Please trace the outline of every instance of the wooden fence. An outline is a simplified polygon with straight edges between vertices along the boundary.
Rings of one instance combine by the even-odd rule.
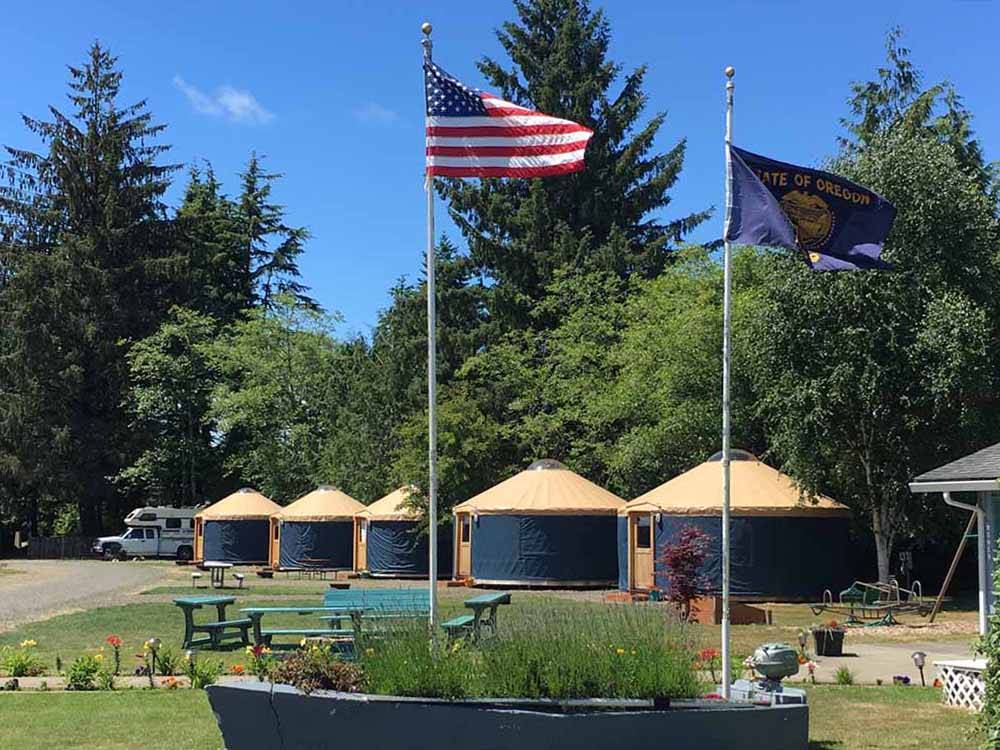
[[[91,557],[93,553],[91,548],[93,541],[92,537],[74,536],[64,537],[30,537],[26,551],[28,559],[57,559]]]

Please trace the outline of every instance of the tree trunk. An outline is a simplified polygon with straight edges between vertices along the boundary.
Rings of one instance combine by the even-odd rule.
[[[891,573],[890,564],[893,542],[893,535],[888,522],[886,510],[877,507],[872,510],[873,530],[876,548],[878,580],[883,583],[887,583]]]

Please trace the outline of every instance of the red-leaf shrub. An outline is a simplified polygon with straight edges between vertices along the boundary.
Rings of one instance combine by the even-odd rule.
[[[710,536],[695,526],[689,525],[680,529],[672,540],[664,546],[658,560],[668,582],[667,595],[668,599],[678,605],[685,620],[690,614],[691,601],[708,592],[709,582],[701,571],[708,553],[708,546],[711,540]]]

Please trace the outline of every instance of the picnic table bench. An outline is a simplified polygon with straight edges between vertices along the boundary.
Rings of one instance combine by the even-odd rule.
[[[200,568],[210,571],[210,582],[213,587],[220,588],[224,587],[225,570],[235,567],[233,563],[213,561],[202,561]]]
[[[203,597],[185,597],[172,600],[184,612],[185,624],[185,631],[182,648],[186,649],[196,646],[209,644],[212,648],[218,648],[223,640],[239,637],[245,645],[249,644],[248,630],[251,626],[251,620],[246,618],[226,620],[226,607],[236,601],[234,597],[207,596]],[[194,611],[202,608],[215,606],[217,611],[217,622],[195,623],[194,618]],[[195,638],[195,633],[206,633],[207,637]]]
[[[494,592],[473,597],[464,601],[464,606],[473,610],[473,614],[460,615],[441,624],[451,640],[465,634],[471,634],[473,640],[478,640],[481,636],[483,627],[488,628],[492,637],[496,634],[496,615],[498,607],[502,605],[508,605],[512,602],[510,592]]]
[[[332,589],[325,592],[322,606],[290,607],[247,607],[240,611],[251,620],[255,645],[269,645],[275,636],[299,635],[305,637],[321,637],[348,640],[352,640],[362,632],[363,623],[415,618],[428,615],[429,609],[429,596],[425,589]],[[263,616],[274,614],[319,615],[319,621],[329,623],[325,628],[308,627],[296,628],[265,628],[262,623]],[[345,619],[351,621],[352,628],[343,628]]]

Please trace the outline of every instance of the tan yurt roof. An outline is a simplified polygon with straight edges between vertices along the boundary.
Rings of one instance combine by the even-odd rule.
[[[803,500],[798,489],[790,477],[763,463],[747,451],[733,450],[731,456],[730,508],[733,516],[848,516],[852,513],[847,507],[825,496],[819,496],[814,500]],[[648,510],[672,514],[695,515],[721,515],[722,479],[721,454],[717,454],[709,460],[674,478],[627,503],[624,512]]]
[[[399,488],[357,512],[355,515],[370,520],[382,520],[386,521],[399,520],[416,520],[420,519],[420,513],[412,508],[405,505],[411,494],[418,490],[410,485]]]
[[[563,464],[550,458],[534,462],[525,470],[464,502],[454,507],[454,512],[470,512],[478,514],[568,515],[614,515],[625,505],[625,501],[614,494],[566,468]]]
[[[264,519],[281,510],[280,506],[252,488],[242,488],[196,514],[195,518],[214,521],[221,520],[235,520]]]
[[[323,485],[303,496],[274,514],[279,519],[293,521],[322,521],[351,519],[366,506],[335,487]]]

